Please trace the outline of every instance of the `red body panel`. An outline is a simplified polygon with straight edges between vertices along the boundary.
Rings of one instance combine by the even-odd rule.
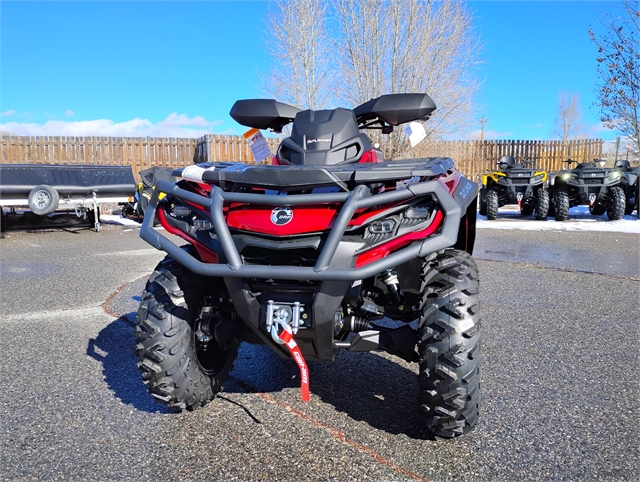
[[[241,204],[232,204],[229,208],[226,218],[228,227],[246,231],[276,236],[284,236],[320,232],[331,228],[336,217],[338,208],[329,205],[320,207],[314,206],[299,206],[292,207],[293,217],[287,224],[278,225],[271,221],[271,215],[274,208],[266,207],[252,206]]]

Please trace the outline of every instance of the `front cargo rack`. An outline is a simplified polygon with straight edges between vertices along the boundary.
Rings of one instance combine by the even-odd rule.
[[[271,279],[276,271],[278,279],[319,281],[328,280],[354,281],[367,278],[411,260],[454,245],[457,239],[460,219],[477,195],[477,184],[461,176],[453,195],[436,179],[417,181],[394,190],[372,194],[367,184],[385,181],[431,178],[446,174],[454,169],[453,160],[446,158],[427,158],[372,164],[359,164],[333,167],[273,166],[221,163],[200,165],[204,170],[201,179],[211,187],[208,197],[191,192],[167,181],[160,181],[156,186],[142,225],[140,237],[158,249],[165,251],[190,270],[204,276],[219,277]],[[225,203],[243,203],[266,206],[287,207],[333,203],[343,203],[313,267],[297,266],[265,266],[244,264],[226,223],[223,211]],[[358,268],[330,266],[339,244],[356,210],[400,202],[430,194],[434,196],[444,217],[440,231],[424,240],[419,240],[380,259]],[[217,264],[201,262],[152,227],[162,192],[172,197],[207,208],[211,216],[212,228],[219,241],[226,262]],[[276,188],[332,185],[339,187],[343,192],[283,195],[250,193],[230,191],[244,186]],[[175,170],[173,176],[181,176],[183,170]]]

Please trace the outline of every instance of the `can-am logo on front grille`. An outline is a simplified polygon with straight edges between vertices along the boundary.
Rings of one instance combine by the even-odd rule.
[[[293,211],[288,207],[276,207],[272,212],[270,217],[273,224],[278,225],[284,225],[290,222],[293,218]]]

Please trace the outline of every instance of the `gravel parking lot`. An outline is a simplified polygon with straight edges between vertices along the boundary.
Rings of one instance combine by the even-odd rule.
[[[470,435],[454,440],[436,440],[423,431],[417,408],[417,367],[383,353],[341,353],[333,364],[310,363],[311,403],[300,403],[297,367],[261,347],[244,345],[222,396],[199,411],[172,414],[150,397],[141,382],[133,350],[133,322],[146,277],[163,255],[139,240],[137,228],[106,226],[99,234],[82,227],[35,233],[11,233],[0,241],[0,328],[0,480],[361,480],[392,481],[637,480],[640,475],[638,321],[640,309],[640,239],[637,234],[584,232],[531,232],[479,230],[475,255],[480,267],[483,334],[483,409],[480,424]]]

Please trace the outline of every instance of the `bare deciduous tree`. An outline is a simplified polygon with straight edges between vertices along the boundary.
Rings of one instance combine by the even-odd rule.
[[[281,0],[269,3],[269,11],[266,18],[267,33],[265,40],[268,55],[272,58],[271,69],[263,83],[263,91],[268,95],[281,101],[305,108],[318,109],[326,106],[335,89],[334,80],[331,76],[332,50],[326,26],[327,20],[327,3],[323,0]]]
[[[598,104],[600,108],[601,120],[607,127],[618,130],[634,142],[636,146],[640,145],[640,2],[636,0],[628,0],[621,3],[623,7],[621,15],[615,19],[608,16],[604,23],[605,31],[600,34],[592,29],[589,30],[590,39],[598,46],[597,69],[600,82],[598,84]]]
[[[316,35],[315,42],[327,47],[331,53],[311,58],[307,66],[302,65],[299,49],[302,42],[281,40],[270,46],[270,53],[278,62],[271,75],[280,76],[283,91],[297,92],[303,88],[325,93],[322,102],[311,103],[304,99],[298,105],[305,108],[317,105],[335,105],[355,106],[383,94],[410,92],[425,92],[433,98],[438,108],[425,127],[429,138],[442,138],[469,128],[474,121],[474,109],[473,98],[479,87],[474,68],[479,64],[480,43],[473,28],[471,15],[466,9],[462,0],[425,1],[421,0],[289,0],[274,3],[268,22],[271,29],[281,25],[291,38],[298,39],[305,36]],[[374,142],[384,138],[385,154],[393,156],[406,155],[409,148],[400,128],[390,136],[373,135]],[[294,75],[280,75],[284,72],[293,72],[297,69],[302,72],[309,69],[317,75],[304,77],[299,71]],[[305,32],[303,26],[313,22],[316,29],[312,32]],[[294,23],[289,20],[292,10],[299,15]],[[305,5],[310,3],[314,5],[315,17]],[[276,94],[276,88],[266,89],[266,94]],[[306,84],[310,78],[313,86]],[[302,16],[313,17],[303,20]]]
[[[554,126],[551,132],[551,137],[557,137],[564,141],[583,137],[587,138],[588,136],[586,129],[582,121],[583,114],[578,94],[570,94],[566,91],[563,91],[558,94],[558,112],[557,116],[554,120]]]

